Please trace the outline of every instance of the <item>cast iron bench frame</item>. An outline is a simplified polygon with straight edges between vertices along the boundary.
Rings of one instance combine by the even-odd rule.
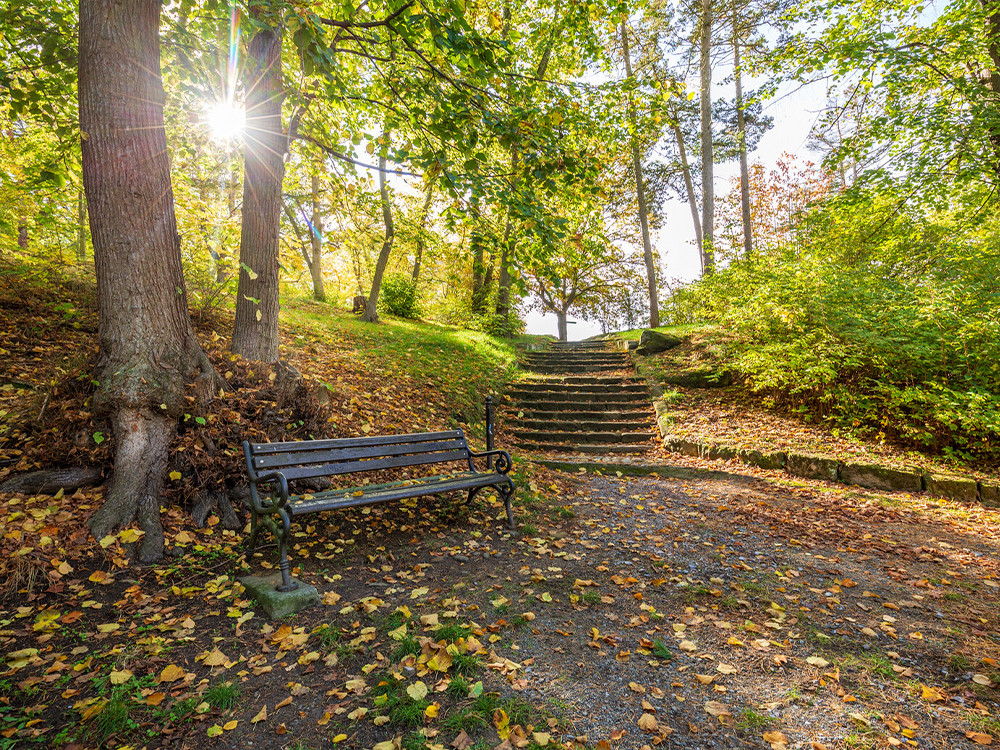
[[[248,556],[253,554],[261,527],[269,528],[279,543],[279,565],[282,581],[275,590],[288,592],[298,587],[290,577],[287,550],[292,518],[310,513],[459,491],[468,491],[468,503],[483,489],[492,486],[504,502],[509,529],[516,530],[511,507],[514,483],[507,475],[513,464],[507,451],[493,449],[492,403],[487,399],[487,450],[479,453],[471,451],[462,430],[353,438],[252,444],[244,440],[243,446],[250,483],[251,511],[251,528],[248,544]],[[289,488],[289,482],[365,472],[453,462],[467,463],[469,471],[331,490],[293,494]],[[472,461],[478,458],[488,458],[490,471],[479,472]]]

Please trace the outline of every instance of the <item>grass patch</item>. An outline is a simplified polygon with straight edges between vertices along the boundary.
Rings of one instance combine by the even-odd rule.
[[[211,686],[206,691],[204,695],[205,701],[209,703],[212,707],[225,711],[232,709],[240,697],[241,693],[240,687],[231,682],[222,682]]]

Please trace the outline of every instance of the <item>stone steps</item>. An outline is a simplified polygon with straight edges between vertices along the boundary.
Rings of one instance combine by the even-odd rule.
[[[522,417],[517,420],[517,426],[514,431],[517,435],[519,430],[535,430],[540,431],[551,430],[563,432],[640,432],[650,430],[652,426],[648,417],[644,412],[639,418],[617,421],[609,419],[562,419],[554,416],[547,418],[534,418]]]
[[[542,444],[515,441],[514,446],[527,450],[566,453],[609,454],[642,454],[651,450],[653,446],[638,444],[634,445],[630,444]]]
[[[570,408],[554,409],[526,408],[514,413],[518,415],[514,420],[516,424],[523,420],[534,421],[555,421],[566,420],[571,416],[577,421],[595,421],[616,423],[621,422],[630,423],[642,421],[647,424],[652,424],[652,418],[647,410],[632,410],[582,411]]]
[[[606,453],[642,454],[652,448],[655,435],[649,388],[646,383],[635,376],[631,359],[623,348],[599,341],[552,345],[547,350],[526,353],[523,362],[525,368],[536,373],[537,377],[515,383],[506,397],[507,424],[515,446],[526,450],[597,454]]]
[[[602,443],[642,443],[652,440],[655,436],[654,432],[578,431],[574,432],[551,430],[531,430],[518,427],[513,430],[513,434],[516,438],[536,443],[588,442],[595,441]]]
[[[546,381],[524,381],[512,387],[510,391],[511,395],[541,395],[554,392],[569,392],[585,394],[638,394],[648,399],[650,394],[649,387],[644,383],[562,383]]]

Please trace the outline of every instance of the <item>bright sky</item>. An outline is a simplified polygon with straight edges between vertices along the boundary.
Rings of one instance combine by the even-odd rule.
[[[764,112],[774,118],[774,127],[761,139],[758,149],[750,155],[750,163],[761,162],[770,171],[784,152],[815,160],[818,156],[809,152],[806,146],[808,134],[816,118],[826,101],[826,92],[822,86],[813,85],[784,95],[764,104]],[[660,256],[662,278],[667,280],[678,279],[686,281],[696,279],[700,274],[700,264],[695,243],[691,215],[687,204],[672,199],[666,204],[664,228],[654,235],[653,243]],[[532,312],[526,316],[527,333],[558,335],[556,315]],[[731,180],[739,174],[738,160],[715,166],[715,188],[718,196],[729,192]],[[599,323],[570,318],[574,323],[568,326],[569,340],[580,340],[602,333]],[[731,98],[730,84],[714,82],[713,93]],[[722,70],[715,78],[720,81],[727,73]]]

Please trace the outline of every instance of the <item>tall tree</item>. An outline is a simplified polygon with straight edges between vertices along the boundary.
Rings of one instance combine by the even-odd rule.
[[[434,183],[429,181],[426,187],[425,201],[421,210],[412,273],[412,281],[415,286],[419,279],[423,254],[426,243],[426,237],[427,225],[434,192]]]
[[[217,374],[201,349],[191,327],[177,235],[163,113],[164,92],[160,72],[159,40],[160,0],[80,0],[78,91],[84,179],[97,276],[100,354],[96,374],[99,386],[93,402],[95,412],[109,419],[115,444],[114,470],[106,500],[88,522],[95,537],[100,538],[137,518],[144,533],[138,557],[149,562],[162,556],[163,540],[159,512],[170,444],[176,433],[178,420],[187,409],[186,386],[196,382],[201,398],[211,398]]]
[[[739,152],[740,170],[740,188],[744,246],[744,256],[749,259],[753,251],[753,244],[751,220],[751,208],[749,190],[749,173],[746,134],[746,123],[742,84],[742,72],[740,42],[740,32],[736,6],[734,3],[733,12],[733,32],[732,41],[734,61],[735,103],[737,125],[737,140]]]
[[[643,177],[643,167],[638,138],[638,126],[635,108],[632,98],[633,78],[626,21],[624,17],[621,22],[621,34],[622,50],[627,78],[629,82],[627,116],[629,121],[630,141],[636,195],[649,297],[649,325],[654,328],[659,326],[658,277],[651,246],[647,208],[645,183]]]
[[[258,27],[250,42],[246,104],[245,165],[239,274],[232,351],[252,361],[274,362],[279,359],[278,311],[279,307],[279,233],[282,208],[282,187],[287,139],[282,126],[283,91],[281,69],[282,31],[271,17],[267,5],[256,4],[252,13]]]
[[[712,125],[712,105],[711,96],[712,64],[711,57],[713,14],[713,0],[702,0],[699,29],[700,33],[699,59],[700,101],[701,133],[702,189],[702,229],[701,260],[703,273],[712,273],[714,269],[714,159]]]
[[[393,220],[392,205],[386,181],[386,170],[387,160],[385,152],[389,146],[390,135],[387,131],[383,136],[384,144],[378,160],[378,172],[380,203],[383,217],[384,239],[380,253],[378,257],[370,291],[362,318],[368,322],[378,322],[377,306],[382,282],[395,239],[395,230]]]

